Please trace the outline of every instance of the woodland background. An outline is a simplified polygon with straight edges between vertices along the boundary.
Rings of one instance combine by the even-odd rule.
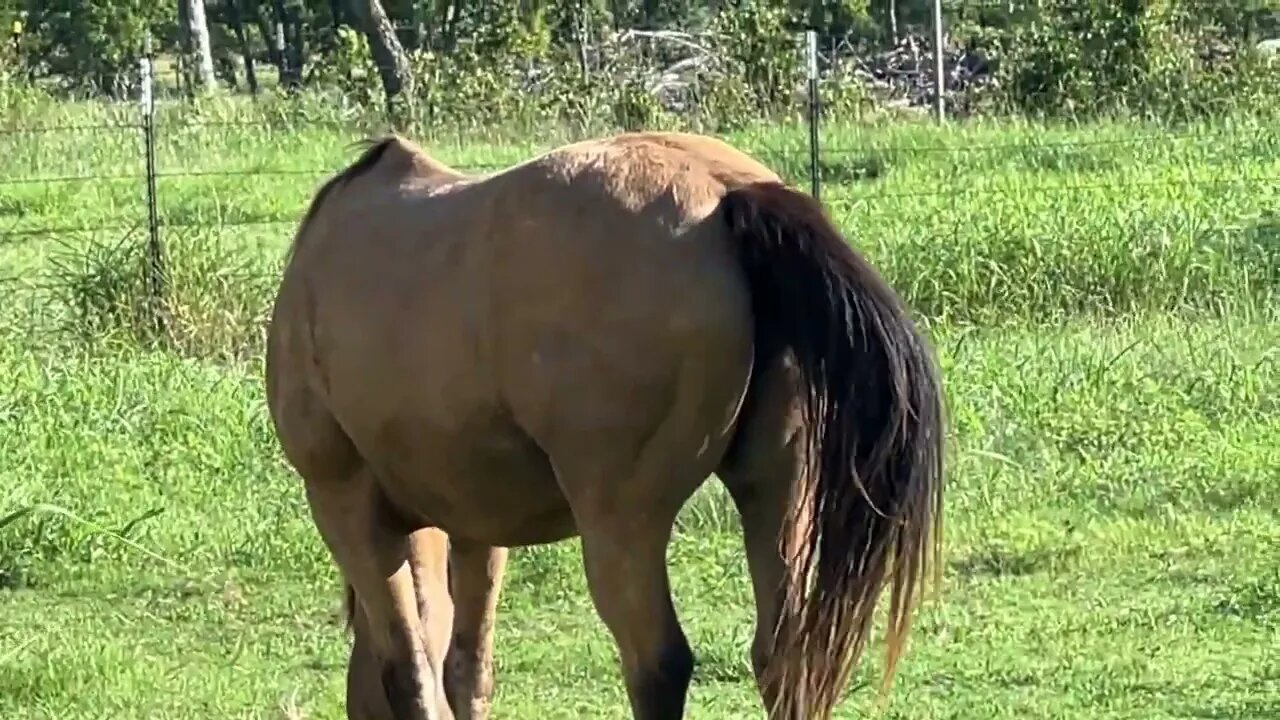
[[[178,9],[150,0],[0,0],[0,23],[15,30],[1,55],[0,87],[33,85],[66,93],[122,97],[136,84],[136,60],[154,37],[153,53],[172,62],[170,77],[187,93],[324,93],[360,108],[384,100],[411,117],[442,123],[487,123],[524,122],[637,127],[676,123],[720,130],[799,110],[800,31],[814,27],[822,37],[824,112],[840,118],[891,109],[926,107],[932,100],[932,3],[927,0],[557,0],[179,0]],[[1280,0],[943,0],[947,94],[959,114],[1081,118],[1119,115],[1178,120],[1274,104],[1279,74],[1271,64],[1280,30]]]

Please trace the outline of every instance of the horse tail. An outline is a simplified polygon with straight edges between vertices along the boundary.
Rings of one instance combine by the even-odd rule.
[[[933,573],[940,577],[944,436],[943,390],[930,346],[910,318],[907,307],[870,264],[848,245],[816,200],[774,181],[729,190],[719,209],[737,246],[752,298],[757,373],[788,350],[794,357],[801,381],[799,401],[804,430],[802,470],[793,488],[780,544],[790,572],[779,591],[781,602],[773,652],[765,673],[778,695],[771,717],[829,719],[868,642],[877,603],[886,585],[891,589],[887,631],[887,662],[881,686],[883,700],[902,656],[920,591]]]

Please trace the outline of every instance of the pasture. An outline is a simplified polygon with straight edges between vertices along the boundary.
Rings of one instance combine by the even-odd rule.
[[[1173,130],[1127,124],[1064,128],[990,123],[944,128],[913,124],[826,127],[823,199],[846,233],[924,317],[941,359],[951,422],[943,594],[926,602],[885,716],[889,718],[1273,718],[1280,715],[1280,183],[1280,124],[1237,119]],[[264,308],[299,212],[325,173],[351,160],[355,131],[286,117],[268,125],[241,119],[242,107],[221,106],[163,118],[158,148],[160,207],[171,266],[170,321],[176,352],[140,343],[135,309],[142,300],[143,184],[138,130],[79,130],[0,136],[0,395],[0,716],[8,720],[118,718],[339,718],[346,658],[336,574],[313,527],[298,482],[280,458],[265,411],[259,358]],[[590,605],[574,542],[514,552],[498,623],[496,718],[628,717],[611,643]],[[734,513],[713,480],[688,506],[669,552],[677,607],[698,658],[688,717],[715,720],[760,716],[748,656],[753,611]],[[496,169],[559,141],[415,136],[427,149],[460,168]],[[768,127],[729,137],[807,188],[803,131]],[[864,667],[839,717],[866,717],[874,707],[879,650]],[[94,125],[115,111],[67,105],[31,111],[43,125]],[[57,183],[18,182],[36,176],[65,178]]]

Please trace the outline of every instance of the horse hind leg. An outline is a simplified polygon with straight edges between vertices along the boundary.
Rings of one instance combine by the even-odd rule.
[[[717,318],[706,323],[706,332],[688,331],[695,342],[652,356],[655,364],[679,355],[674,364],[656,366],[671,371],[659,382],[640,384],[606,366],[602,372],[586,373],[567,367],[561,376],[567,399],[556,402],[557,413],[545,437],[536,438],[549,456],[578,530],[590,594],[598,614],[616,640],[634,720],[681,720],[694,670],[694,655],[674,609],[666,553],[678,512],[719,463],[730,440],[730,417],[737,407],[750,367],[750,334],[737,332],[737,320]]]
[[[687,692],[692,678],[694,657],[674,610],[666,564],[665,550],[671,529],[671,522],[619,522],[621,518],[600,522],[584,524],[581,535],[585,569],[591,595],[598,613],[613,636],[618,649],[635,720],[679,720],[683,718]]]
[[[444,673],[455,621],[455,605],[449,588],[450,542],[448,535],[440,529],[429,527],[414,531],[410,537],[409,559],[417,596],[422,638],[433,673],[435,705],[443,714],[448,710]]]
[[[497,609],[508,553],[506,548],[459,541],[454,543],[450,555],[450,570],[455,611],[452,642],[445,666],[445,682],[452,709],[457,720],[487,720],[494,688],[493,667],[494,631]]]
[[[388,524],[383,499],[369,470],[363,466],[352,476],[344,480],[308,480],[306,493],[318,528],[348,583],[353,586],[368,634],[369,647],[378,664],[382,688],[394,720],[447,720],[437,702],[441,685],[439,666],[433,663],[421,619],[410,556],[409,533]]]
[[[374,475],[332,417],[311,397],[293,396],[290,411],[279,419],[284,452],[303,478],[313,519],[321,536],[357,599],[355,613],[363,613],[356,625],[363,621],[368,643],[359,650],[371,654],[393,720],[450,720],[448,706],[441,708],[436,700],[442,685],[438,666],[433,667],[423,630],[410,555],[410,532],[394,521]],[[348,716],[360,718],[361,710],[349,704]],[[351,668],[349,682],[360,678]],[[381,703],[361,702],[365,707],[375,707]]]
[[[416,587],[423,634],[422,638],[433,667],[442,667],[452,634],[453,607],[448,588],[448,536],[435,528],[423,528],[410,535],[410,563]],[[382,662],[375,656],[366,614],[357,607],[352,615],[353,643],[348,667],[347,688],[348,717],[352,720],[398,720],[388,703],[388,698],[382,684]],[[441,688],[437,688],[436,707],[442,708],[448,705]]]
[[[694,656],[674,609],[665,553],[679,509],[710,471],[700,474],[672,459],[683,456],[672,451],[672,427],[663,427],[648,444],[638,462],[595,465],[574,458],[574,467],[556,466],[577,522],[590,594],[598,614],[616,641],[634,720],[680,720],[683,716],[694,667]],[[586,443],[584,447],[610,447],[609,443]]]
[[[780,591],[788,571],[777,540],[785,525],[788,496],[776,487],[757,481],[758,477],[746,477],[730,472],[721,475],[741,518],[745,550],[756,609],[756,624],[751,650],[751,661],[759,692],[766,710],[772,709],[779,695],[779,689],[771,674],[771,662],[774,657],[775,633],[780,611]],[[799,720],[799,718],[783,718],[769,714],[770,720]]]
[[[771,672],[771,662],[774,658],[775,634],[780,613],[781,593],[788,569],[780,548],[781,533],[785,531],[791,490],[800,471],[802,459],[800,444],[802,439],[795,405],[796,378],[790,366],[781,361],[753,381],[752,394],[740,422],[733,453],[716,472],[728,491],[740,515],[746,556],[752,584],[757,617],[750,658],[765,710],[772,709],[779,695],[779,687]],[[770,720],[800,720],[796,718],[784,718],[771,713]]]

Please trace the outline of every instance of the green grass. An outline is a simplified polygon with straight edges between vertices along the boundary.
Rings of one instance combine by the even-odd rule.
[[[926,316],[953,322],[999,323],[1082,313],[1114,314],[1146,310],[1245,312],[1277,302],[1280,271],[1280,132],[1270,120],[1239,119],[1168,130],[1129,124],[1072,129],[988,123],[943,130],[909,123],[872,127],[832,126],[825,132],[823,170],[830,181],[823,197],[853,239]],[[158,129],[159,211],[169,241],[219,242],[260,249],[277,258],[311,195],[323,177],[354,158],[350,143],[364,131],[284,115],[268,103],[250,113],[235,104],[212,102],[203,110],[165,109]],[[0,135],[0,255],[12,273],[24,273],[55,258],[60,244],[119,238],[129,230],[145,237],[144,161],[138,128]],[[479,172],[497,170],[565,140],[563,132],[532,133],[523,142],[487,141],[437,130],[415,136],[448,163]],[[808,162],[803,133],[784,128],[741,132],[728,138],[807,187]],[[87,125],[131,119],[75,108],[40,115],[43,125]],[[110,175],[110,180],[26,183],[23,178]],[[103,230],[26,236],[50,228],[107,228]]]
[[[826,133],[825,198],[843,227],[926,316],[943,363],[952,420],[944,593],[924,609],[886,718],[1272,718],[1280,715],[1280,240],[1276,234],[1280,130],[1245,121],[1174,131],[1121,125],[1073,129],[1009,125],[837,127]],[[198,112],[172,110],[159,150],[162,209],[174,269],[172,310],[181,353],[146,350],[131,334],[142,291],[140,236],[121,243],[122,231],[0,238],[0,313],[0,714],[0,718],[341,717],[345,652],[335,571],[309,520],[299,484],[278,454],[262,398],[259,350],[263,307],[298,211],[323,175],[351,158],[339,125],[176,127],[196,114],[216,122],[285,111],[210,104]],[[499,618],[497,718],[628,717],[612,644],[589,604],[575,542],[516,552]],[[735,518],[714,481],[687,508],[670,552],[677,604],[699,660],[688,716],[710,720],[759,716],[747,656],[753,614]],[[0,183],[0,230],[125,224],[145,213],[140,180],[51,184]],[[0,135],[0,178],[135,173],[141,168],[137,132]],[[560,140],[550,134],[531,142],[431,140],[444,159],[467,167],[500,167]],[[746,132],[731,138],[804,183],[803,135],[784,128]],[[101,109],[48,105],[39,119],[52,124],[100,122]],[[867,717],[875,694],[861,685],[841,709],[840,718]],[[243,169],[316,170],[316,174],[234,175]],[[875,656],[855,679],[872,684],[880,667]]]

